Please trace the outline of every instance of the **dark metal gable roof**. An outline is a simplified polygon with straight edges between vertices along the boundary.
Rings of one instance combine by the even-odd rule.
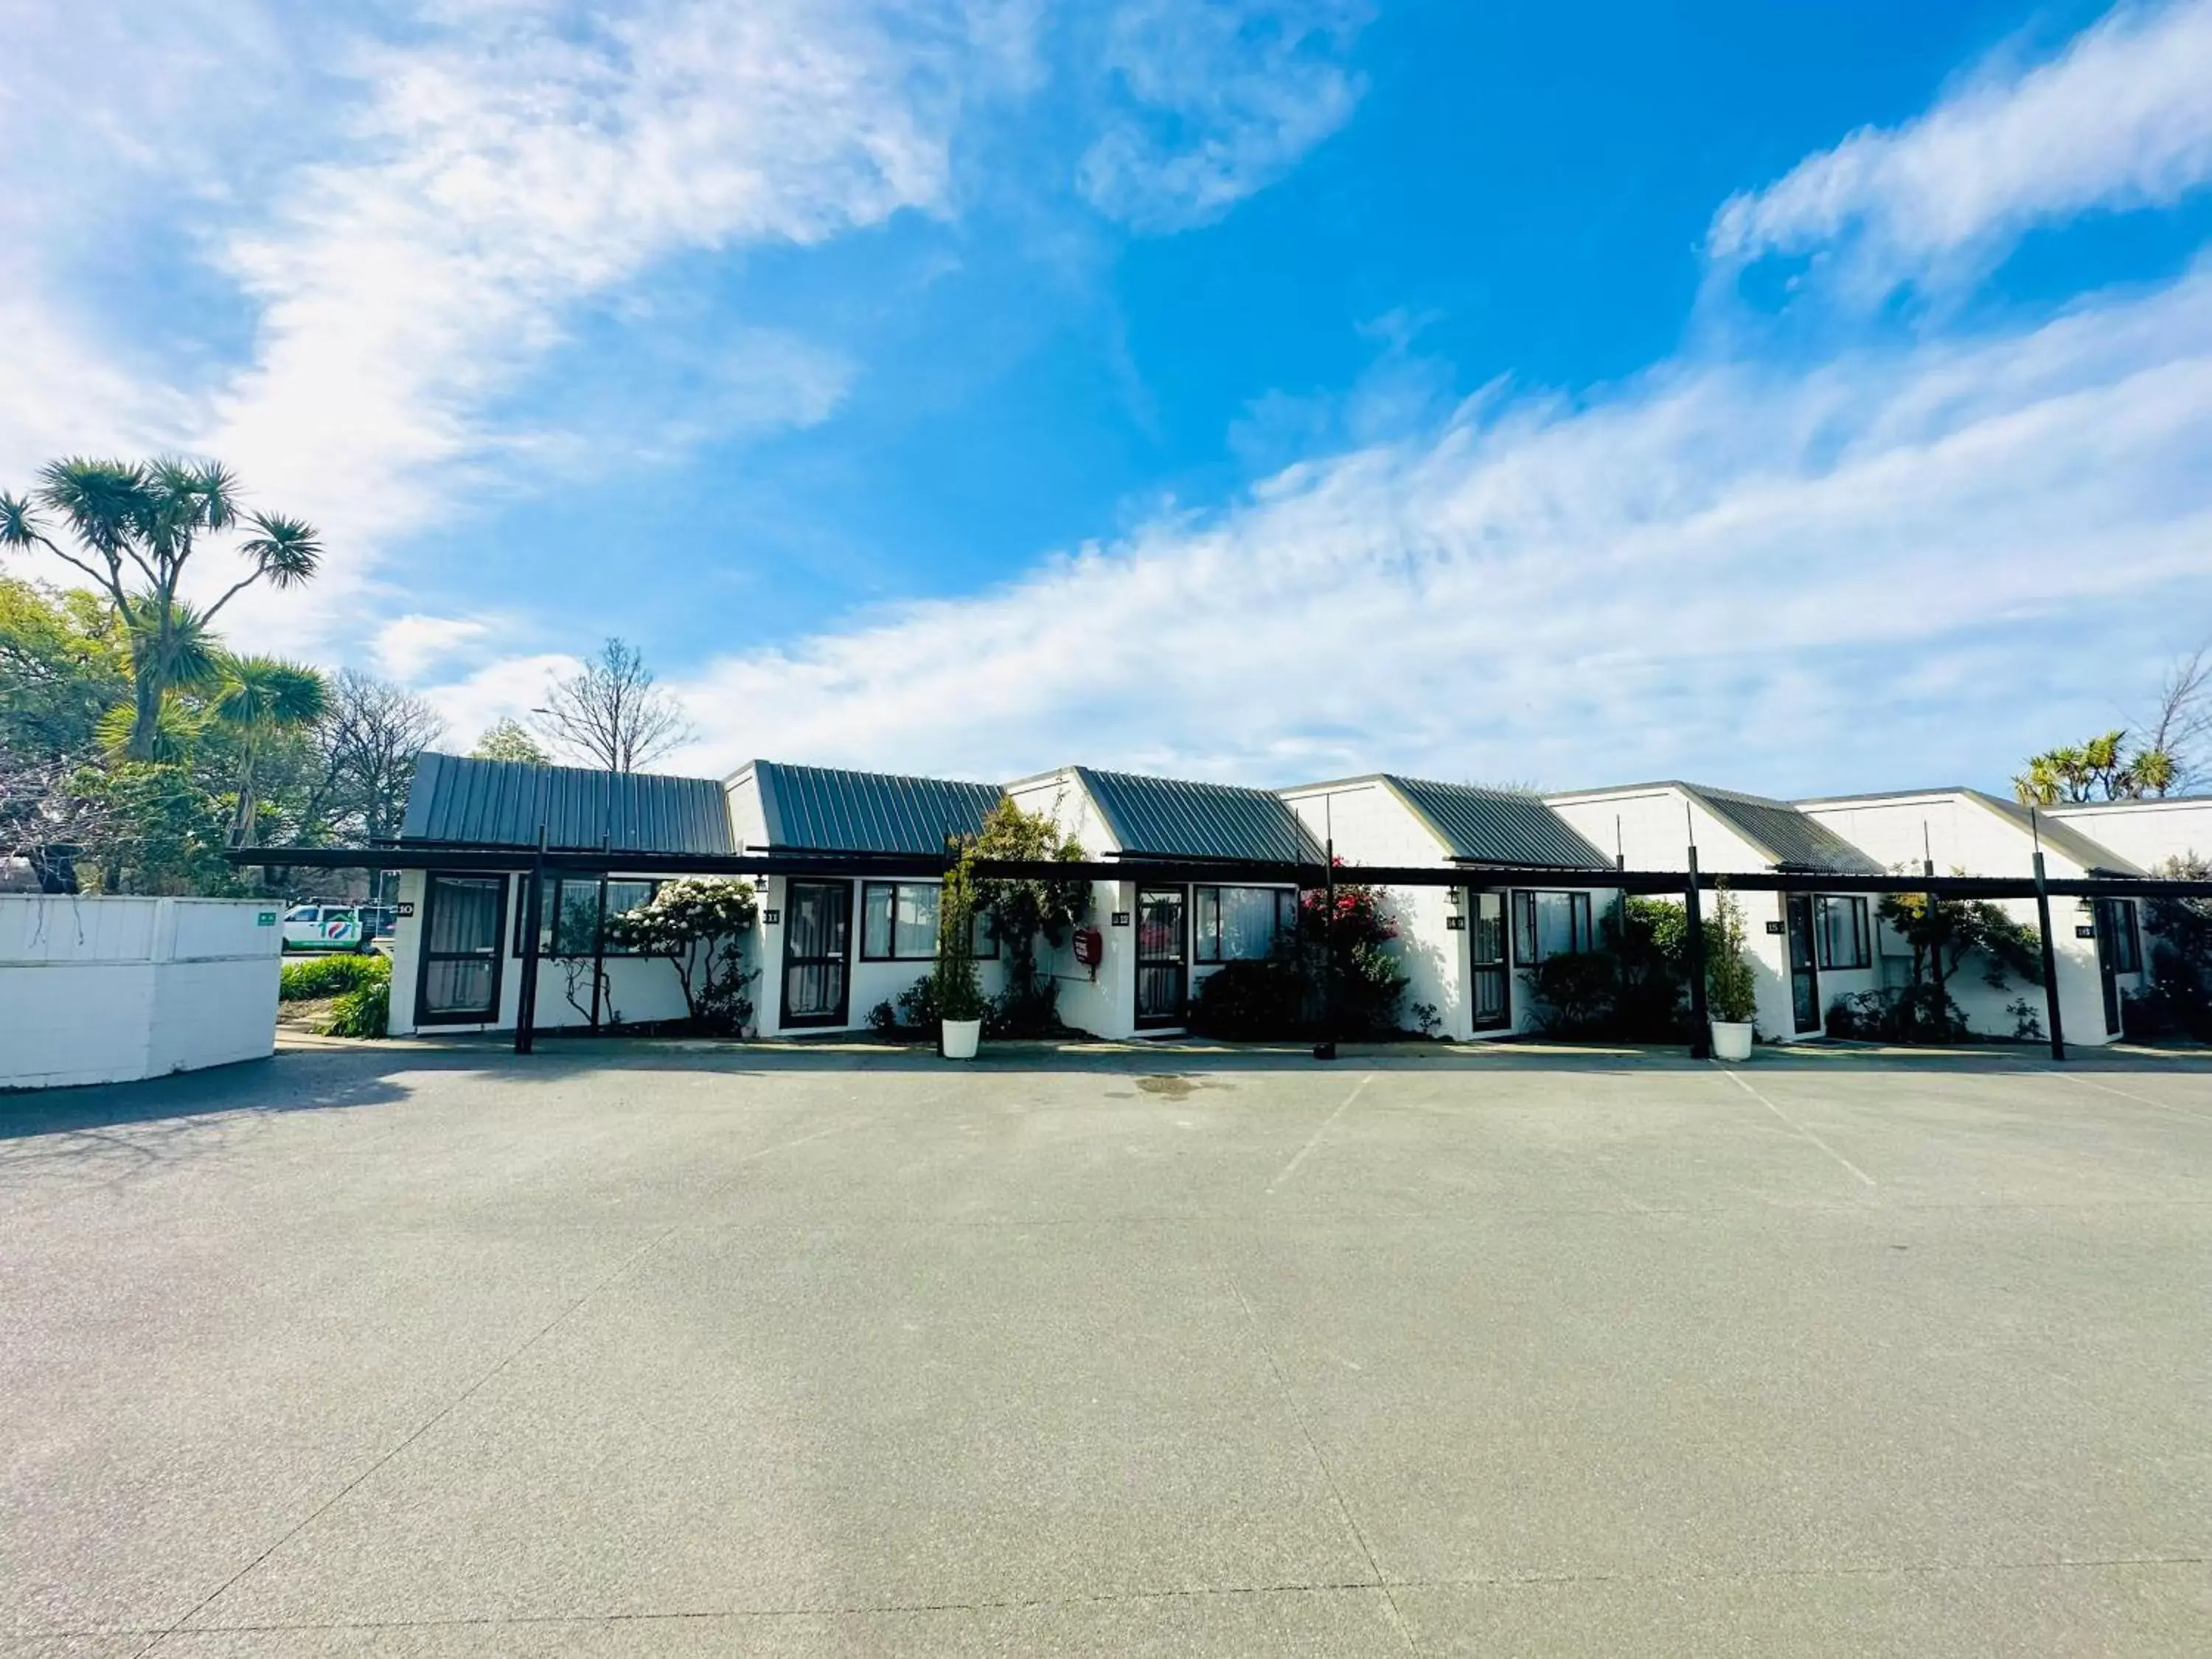
[[[1383,781],[1408,804],[1444,844],[1453,859],[1482,863],[1611,871],[1614,863],[1534,794],[1385,775]]]
[[[717,781],[477,759],[427,751],[418,758],[400,833],[401,842],[493,848],[536,847],[542,825],[550,848],[576,851],[610,847],[615,851],[720,856],[735,853],[723,786]]]
[[[1077,767],[1073,771],[1105,817],[1125,856],[1312,863],[1320,861],[1322,851],[1287,804],[1272,792],[1231,786],[1187,782]]]
[[[933,854],[943,851],[947,836],[977,834],[986,816],[1003,796],[1000,785],[757,762],[753,769],[770,849],[797,852]]]
[[[1717,788],[1684,785],[1687,792],[1766,855],[1776,868],[1839,874],[1879,875],[1886,872],[1881,866],[1840,835],[1789,803]]]

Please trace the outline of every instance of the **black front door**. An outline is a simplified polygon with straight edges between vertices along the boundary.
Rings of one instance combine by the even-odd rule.
[[[433,872],[427,877],[416,1013],[416,1024],[495,1023],[498,1015],[507,877],[446,875]]]
[[[787,884],[786,899],[784,975],[781,1023],[783,1027],[842,1026],[848,1023],[849,972],[848,966],[852,892],[850,882],[793,882]]]
[[[1135,1024],[1140,1028],[1178,1027],[1185,1022],[1188,985],[1186,909],[1187,889],[1141,889],[1137,895],[1137,934]]]
[[[2118,976],[2123,969],[2121,959],[2124,942],[2121,933],[2128,918],[2119,913],[2122,902],[2106,899],[2095,899],[2094,931],[2107,1036],[2118,1036],[2123,1030],[2123,1012]]]
[[[1510,1024],[1510,985],[1506,947],[1505,897],[1503,893],[1470,893],[1468,929],[1469,938],[1472,1027],[1477,1030],[1507,1029]]]
[[[1800,893],[1785,895],[1787,940],[1795,1035],[1819,1032],[1822,1025],[1814,943],[1812,895]]]

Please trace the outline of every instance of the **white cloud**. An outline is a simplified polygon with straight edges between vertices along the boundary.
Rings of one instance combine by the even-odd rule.
[[[489,623],[473,618],[442,617],[416,613],[399,617],[378,629],[373,647],[378,664],[384,672],[408,683],[416,679],[429,667],[489,631]]]
[[[1531,777],[1561,785],[1680,770],[1785,788],[1976,773],[1975,758],[2048,739],[2053,703],[2109,696],[2130,656],[2111,654],[2115,637],[2155,635],[2167,604],[2211,600],[2212,270],[2161,294],[2110,299],[2015,336],[1849,355],[1808,375],[1734,363],[1671,364],[1594,403],[1478,401],[1437,433],[1285,471],[1217,520],[1174,520],[1048,566],[995,593],[899,609],[863,626],[720,663],[684,690],[711,742],[685,763],[714,769],[753,753],[1001,776],[1071,758],[1272,783],[1387,763],[1449,776]],[[1930,660],[1978,652],[1991,629],[2006,634],[1996,670],[1936,697],[1915,690]]]
[[[1832,149],[1808,157],[1778,183],[1728,201],[1712,223],[1710,248],[1724,265],[1772,253],[1800,253],[1839,242],[1848,284],[1871,298],[1914,277],[1971,276],[2035,226],[2063,221],[2095,207],[2117,210],[2169,205],[2212,177],[2212,0],[2174,0],[2174,3],[2124,7],[2075,40],[2056,59],[2023,70],[1988,70],[1920,117],[1894,130],[1861,129]]]
[[[0,253],[0,320],[21,321],[37,350],[0,398],[0,464],[26,468],[72,432],[103,450],[180,446],[223,457],[267,503],[313,519],[332,551],[322,579],[303,595],[244,594],[228,615],[234,630],[338,631],[370,600],[378,549],[447,510],[501,465],[574,453],[579,437],[603,461],[621,441],[662,459],[714,435],[822,419],[854,373],[840,355],[762,330],[737,330],[672,413],[617,432],[603,420],[573,434],[502,427],[489,411],[564,339],[580,303],[620,291],[672,253],[817,242],[945,199],[950,136],[964,96],[1030,73],[1026,6],[1006,0],[622,0],[582,15],[562,0],[455,6],[432,0],[303,26],[276,0],[182,0],[179,8],[90,0],[82,15],[13,39],[0,127],[0,241],[46,250],[45,266]],[[158,203],[170,216],[144,227],[149,246],[172,249],[180,231],[225,274],[250,307],[250,361],[223,380],[166,394],[157,365],[132,361],[60,301],[57,265]],[[62,86],[96,88],[78,109],[59,108]],[[83,61],[105,43],[116,52],[112,74]]]
[[[1080,163],[1084,193],[1103,211],[1146,231],[1170,231],[1206,222],[1278,179],[1351,118],[1364,86],[1341,59],[1372,9],[1364,0],[1126,0],[1110,22],[1103,63],[1125,96]]]
[[[575,674],[583,665],[576,657],[558,653],[544,653],[502,659],[483,666],[464,678],[423,688],[422,693],[446,722],[451,745],[465,751],[487,730],[502,719],[514,719],[528,726],[532,710],[544,703],[550,684]]]

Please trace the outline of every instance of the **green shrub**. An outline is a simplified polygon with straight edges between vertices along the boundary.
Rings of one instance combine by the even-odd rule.
[[[362,985],[337,997],[332,1005],[331,1019],[325,1028],[326,1035],[357,1038],[381,1038],[387,1035],[390,988],[387,976]]]
[[[390,960],[380,955],[331,955],[286,963],[280,970],[280,1000],[305,1000],[333,997],[374,985],[389,985]]]
[[[1611,951],[1558,951],[1542,960],[1530,974],[1532,987],[1542,1007],[1541,1025],[1548,1033],[1563,1036],[1578,1036],[1602,1031],[1616,1023],[1620,1000],[1620,978],[1618,956]]]
[[[1285,1040],[1303,1035],[1305,982],[1295,961],[1279,957],[1265,960],[1237,961],[1224,965],[1200,982],[1190,1011],[1189,1025],[1194,1033],[1232,1041]]]

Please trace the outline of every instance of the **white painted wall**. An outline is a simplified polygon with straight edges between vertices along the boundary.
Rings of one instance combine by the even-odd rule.
[[[1687,849],[1694,840],[1701,871],[1712,873],[1756,873],[1771,871],[1769,856],[1690,794],[1665,784],[1620,792],[1598,792],[1546,797],[1547,804],[1601,850],[1620,849],[1630,870],[1687,872]],[[1769,933],[1769,921],[1786,923],[1786,901],[1780,893],[1743,891],[1732,896],[1743,912],[1747,957],[1753,969],[1756,999],[1754,1021],[1759,1037],[1770,1041],[1813,1040],[1824,1033],[1796,1034],[1786,933]],[[1820,969],[1817,984],[1823,1015],[1842,997],[1877,988],[1882,981],[1879,957],[1869,969]],[[1703,901],[1709,919],[1715,902],[1709,890]]]
[[[1916,871],[1930,856],[1939,874],[2026,878],[2033,874],[2033,842],[2025,827],[1968,793],[1941,792],[1876,799],[1802,803],[1800,807],[1887,867]],[[2077,900],[2053,898],[2051,917],[2062,1015],[2068,1042],[2094,1046],[2108,1042],[2095,941],[2076,936],[2093,919]],[[2000,991],[1984,984],[1980,966],[1971,960],[1948,988],[1972,1030],[1986,1035],[2011,1036],[2014,1024],[2007,1005],[2024,996],[2046,1025],[2043,990],[2016,981]],[[1885,930],[1887,981],[1894,987],[1909,981],[1909,949]],[[2081,865],[2046,845],[2046,870],[2054,878],[2078,878],[2087,874]],[[2009,916],[2033,930],[2039,921],[2034,900],[2027,898],[1996,902]],[[2123,989],[2141,985],[2142,975],[2122,975]]]
[[[459,1034],[514,1029],[520,1013],[521,962],[516,951],[517,913],[526,890],[522,876],[507,877],[507,915],[504,922],[497,1020],[483,1024],[417,1024],[415,1016],[427,875],[423,871],[402,872],[398,890],[398,903],[413,907],[414,914],[398,918],[392,938],[392,979],[388,1031],[394,1036]],[[666,959],[611,956],[605,959],[606,985],[601,1001],[601,1024],[611,1024],[617,1013],[625,1023],[641,1024],[683,1018],[688,1012],[674,965]],[[541,1030],[589,1026],[591,975],[588,960],[574,963],[574,990],[581,1009],[571,1003],[571,963],[565,958],[540,957],[532,1024]],[[747,967],[758,963],[757,944],[748,944]]]
[[[2145,870],[2149,872],[2172,857],[2191,857],[2212,860],[2212,799],[2202,797],[2050,808],[2046,816],[2061,820]]]
[[[1411,1030],[1414,1004],[1429,1003],[1439,1011],[1441,1034],[1457,1040],[1501,1036],[1528,1026],[1533,1002],[1523,986],[1515,984],[1510,993],[1513,1026],[1478,1034],[1473,1029],[1468,934],[1450,927],[1449,919],[1461,915],[1451,888],[1406,887],[1382,889],[1382,905],[1400,930],[1391,951],[1409,981],[1401,1007],[1402,1023]],[[1449,865],[1446,850],[1419,817],[1379,779],[1285,790],[1282,796],[1319,843],[1333,841],[1337,856],[1349,864],[1411,866]]]
[[[1133,915],[1135,899],[1133,881],[1093,881],[1090,913],[1081,925],[1097,928],[1102,939],[1102,961],[1093,969],[1075,960],[1072,937],[1055,948],[1041,942],[1036,958],[1040,976],[1049,976],[1058,985],[1058,1016],[1069,1028],[1109,1040],[1123,1040],[1135,1032],[1135,931],[1133,926],[1113,926],[1115,915]],[[1064,835],[1073,835],[1089,860],[1109,856],[1121,851],[1120,843],[1073,770],[1061,770],[1007,786],[1007,793],[1024,811],[1048,815]]]
[[[868,1014],[882,1001],[896,1005],[899,995],[933,971],[932,961],[871,962],[861,960],[861,878],[852,878],[852,927],[848,946],[848,1020],[840,1026],[808,1024],[786,1030],[781,1022],[784,936],[781,918],[786,913],[789,878],[776,876],[762,881],[761,922],[756,929],[751,960],[768,966],[753,988],[758,1030],[764,1035],[811,1035],[869,1030]],[[978,978],[985,997],[996,998],[1005,988],[1003,951],[1000,959],[978,959]],[[840,879],[833,873],[796,878],[813,882]],[[772,909],[780,920],[772,925],[765,920]]]
[[[29,1088],[125,1081],[268,1056],[274,1048],[282,907],[270,902],[118,896],[0,895],[0,1088]]]

